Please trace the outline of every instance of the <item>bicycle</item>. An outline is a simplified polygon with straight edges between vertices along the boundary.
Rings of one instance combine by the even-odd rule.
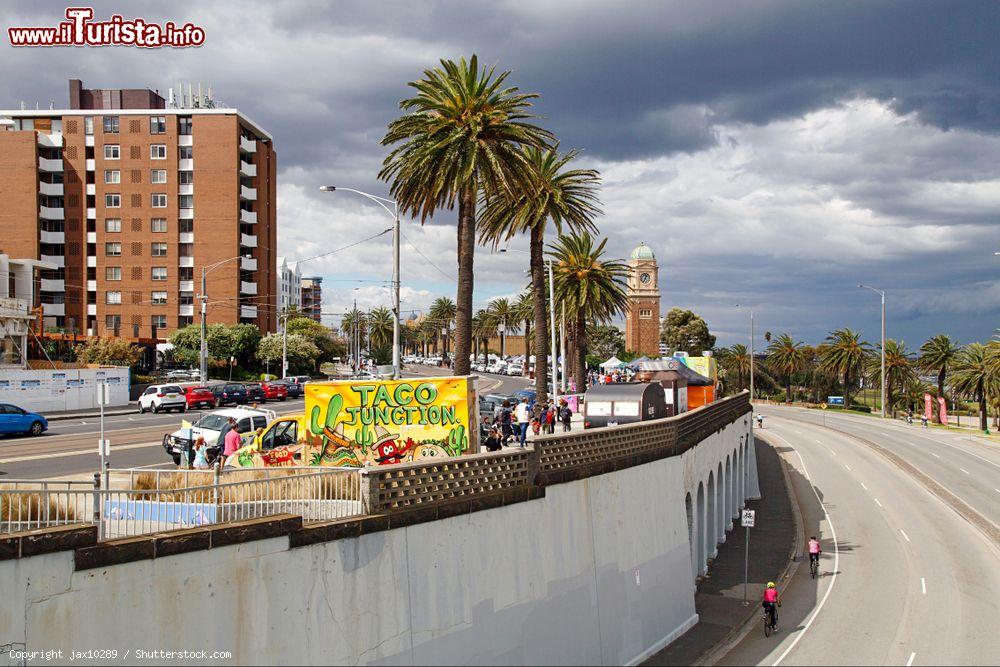
[[[763,629],[765,637],[769,637],[776,630],[777,624],[777,612],[775,608],[774,616],[775,618],[772,624],[771,615],[765,606],[763,614]]]
[[[818,559],[810,559],[810,573],[812,578],[815,579],[818,573]]]

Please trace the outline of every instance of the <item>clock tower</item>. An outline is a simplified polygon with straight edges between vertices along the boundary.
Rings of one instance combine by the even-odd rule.
[[[625,326],[625,336],[626,350],[654,358],[659,357],[660,323],[660,300],[661,296],[658,285],[658,267],[654,253],[649,246],[641,243],[632,252],[628,262],[629,270],[627,289],[629,300]]]

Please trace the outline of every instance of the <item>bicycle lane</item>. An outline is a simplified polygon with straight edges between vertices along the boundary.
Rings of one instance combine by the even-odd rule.
[[[718,663],[726,665],[753,664],[896,664],[899,626],[904,622],[911,575],[906,567],[886,567],[887,563],[905,562],[904,548],[888,523],[873,516],[871,501],[858,502],[861,490],[843,461],[839,461],[817,434],[796,435],[787,421],[772,419],[756,436],[771,440],[788,466],[792,486],[800,508],[805,539],[814,534],[820,538],[824,554],[820,564],[820,574],[814,581],[810,576],[807,556],[800,554],[800,565],[782,593],[778,634],[765,639],[759,619],[744,639]],[[761,591],[755,591],[755,598],[759,600]]]

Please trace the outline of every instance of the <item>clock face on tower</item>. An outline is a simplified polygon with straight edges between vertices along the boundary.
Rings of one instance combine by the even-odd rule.
[[[651,279],[651,275],[648,273],[643,273],[639,275],[639,280],[642,285],[648,285]]]

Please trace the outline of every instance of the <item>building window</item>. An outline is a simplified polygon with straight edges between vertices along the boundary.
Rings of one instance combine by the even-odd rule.
[[[120,281],[122,276],[122,272],[121,267],[106,267],[105,276],[106,281]]]
[[[162,144],[151,144],[150,147],[150,159],[166,159],[166,146]]]
[[[162,315],[151,315],[151,324],[153,328],[157,329],[161,329],[166,328],[166,316],[161,314]]]
[[[121,256],[122,252],[122,244],[119,242],[107,242],[105,245],[105,252],[106,256]]]
[[[84,117],[84,125],[85,135],[90,135],[91,137],[94,133],[94,119],[92,116]]]
[[[121,198],[120,194],[105,194],[105,208],[121,208]]]
[[[167,232],[167,220],[163,218],[155,218],[151,220],[151,231],[155,233],[163,233]]]
[[[167,182],[167,170],[151,170],[151,183],[156,184],[163,184]]]
[[[167,194],[152,194],[151,197],[151,204],[153,208],[167,208]]]
[[[178,247],[178,252],[180,257],[193,257],[193,243],[181,243]]]
[[[150,116],[150,134],[165,134],[166,130],[165,116]]]
[[[193,233],[194,219],[183,219],[178,221],[179,229],[179,233]]]
[[[180,209],[189,209],[193,208],[193,195],[179,195],[179,205],[178,203]]]
[[[162,257],[167,255],[167,243],[157,242],[159,243],[151,243],[151,256],[158,257]]]
[[[193,281],[194,277],[194,267],[179,267],[179,281]]]
[[[645,318],[647,319],[652,317],[652,313],[651,309],[640,309],[639,312],[639,317],[641,318]]]
[[[120,160],[120,146],[116,144],[106,144],[104,147],[104,156],[106,160]]]
[[[178,149],[178,158],[182,160],[188,159],[193,159],[193,147],[189,146],[179,146]]]
[[[167,267],[152,267],[152,281],[167,281]]]
[[[105,220],[105,231],[114,233],[117,232],[121,232],[121,219],[109,218]]]
[[[104,180],[105,184],[120,184],[121,181],[120,172],[119,170],[104,170]]]
[[[122,302],[122,293],[119,291],[107,291],[106,294],[106,304],[113,305],[120,305]]]
[[[184,185],[193,185],[193,171],[180,171],[179,174],[179,184]]]
[[[153,305],[163,305],[167,304],[167,291],[153,291],[151,301]]]
[[[121,315],[106,315],[105,323],[106,329],[112,331],[116,331],[120,329],[121,325]]]
[[[119,134],[119,116],[103,116],[103,130],[105,134]]]
[[[178,133],[181,135],[192,135],[192,117],[178,117]]]
[[[179,292],[179,305],[194,305],[194,296],[193,292]]]

